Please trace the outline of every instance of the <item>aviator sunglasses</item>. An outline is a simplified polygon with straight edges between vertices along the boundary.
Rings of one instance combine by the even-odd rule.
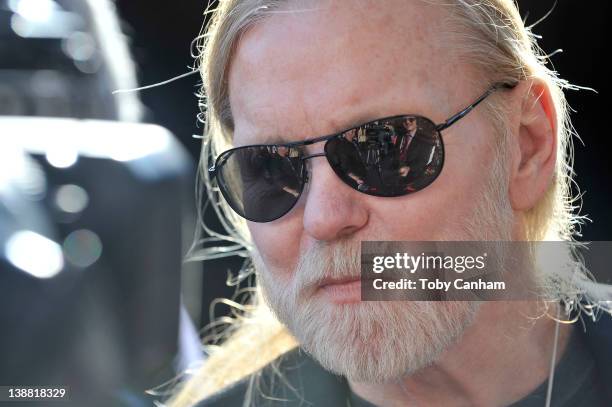
[[[305,160],[324,156],[335,173],[346,185],[364,194],[381,197],[393,197],[404,196],[422,190],[433,182],[440,174],[444,164],[444,148],[441,133],[466,115],[491,94],[500,89],[513,89],[517,84],[496,83],[471,104],[439,125],[428,118],[411,114],[380,118],[334,134],[283,144],[263,144],[242,146],[225,151],[217,157],[215,163],[209,170],[212,179],[216,179],[220,191],[231,208],[241,217],[254,222],[271,222],[287,214],[297,203],[310,177]],[[304,146],[325,141],[324,153],[307,155]]]

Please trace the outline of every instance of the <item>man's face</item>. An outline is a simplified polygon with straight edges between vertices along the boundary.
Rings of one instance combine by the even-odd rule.
[[[491,180],[495,161],[493,128],[480,107],[444,133],[445,166],[437,180],[422,191],[404,197],[388,198],[370,196],[351,189],[338,178],[323,156],[309,160],[310,181],[298,204],[290,213],[271,223],[248,223],[258,254],[256,258],[262,285],[272,308],[306,348],[326,367],[356,380],[383,380],[427,365],[461,334],[474,316],[478,305],[470,303],[382,302],[359,302],[359,283],[322,285],[323,279],[359,278],[359,245],[362,240],[436,240],[505,239],[511,237],[510,211],[505,203],[507,179]],[[470,103],[491,84],[483,82],[474,87],[478,75],[452,53],[453,46],[440,31],[445,26],[446,10],[415,0],[345,2],[321,1],[289,7],[286,11],[272,14],[245,33],[233,58],[229,77],[230,99],[235,126],[234,146],[297,140],[335,133],[359,123],[398,114],[419,114],[440,123]],[[308,146],[308,154],[323,152],[323,143]]]

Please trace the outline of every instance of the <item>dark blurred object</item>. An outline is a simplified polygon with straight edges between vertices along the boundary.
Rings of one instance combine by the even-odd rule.
[[[0,349],[0,385],[69,385],[74,406],[152,405],[143,392],[171,378],[201,356],[197,339],[185,311],[179,304],[181,278],[201,278],[182,265],[182,257],[191,241],[193,224],[193,165],[169,132],[156,126],[30,118],[24,116],[140,121],[144,112],[136,91],[112,95],[112,90],[136,88],[135,70],[111,0],[0,0],[0,116],[23,116],[0,119]],[[192,308],[199,309],[199,293]]]
[[[162,0],[116,0],[117,9],[122,19],[124,32],[130,37],[130,48],[137,67],[138,82],[144,85],[156,83],[189,71],[195,63],[191,53],[190,45],[199,33],[205,18],[204,11],[208,1],[178,1],[171,4]],[[199,109],[196,95],[199,91],[201,80],[199,75],[193,75],[178,81],[141,93],[140,98],[147,109],[145,120],[159,124],[171,130],[186,147],[195,158],[199,155],[201,143],[191,138],[193,134],[201,135],[203,130],[197,119]]]
[[[46,385],[69,386],[71,396],[70,406],[136,406],[153,405],[143,391],[174,377],[178,338],[180,277],[184,240],[183,225],[194,221],[190,214],[193,166],[185,151],[165,129],[152,125],[54,119],[0,118],[0,286],[0,385]],[[45,401],[32,405],[48,406],[51,402]]]
[[[136,86],[134,68],[114,10],[114,3],[108,0],[0,0],[0,115],[67,117],[138,121],[142,115],[142,108],[135,92],[113,96],[110,91],[120,88],[132,88]]]
[[[137,122],[144,117],[144,109],[139,99],[140,92],[123,92],[113,95],[111,91],[121,89],[132,89],[137,87],[135,67],[130,55],[126,38],[122,32],[113,0],[0,0],[0,115],[101,119]],[[201,304],[201,275],[196,264],[183,265],[184,302],[192,318],[199,320]],[[192,202],[189,209],[194,207]]]

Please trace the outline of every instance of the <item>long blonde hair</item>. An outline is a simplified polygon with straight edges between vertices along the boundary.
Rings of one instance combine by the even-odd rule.
[[[573,129],[570,122],[568,105],[562,90],[574,87],[558,77],[557,73],[547,67],[547,57],[537,45],[536,37],[524,23],[513,0],[420,0],[447,7],[451,18],[454,41],[461,41],[460,56],[496,81],[516,82],[535,78],[546,86],[550,92],[557,119],[556,127],[558,141],[557,160],[554,178],[543,199],[526,214],[527,240],[572,240],[581,219],[576,213],[576,200],[572,194],[572,141]],[[202,109],[205,127],[199,175],[201,179],[199,193],[202,202],[208,196],[208,207],[213,209],[221,220],[227,233],[219,233],[201,225],[202,234],[196,238],[192,259],[199,260],[231,255],[238,255],[248,259],[252,244],[244,221],[229,209],[210,180],[207,170],[213,158],[231,145],[233,126],[229,103],[227,77],[230,60],[241,34],[254,24],[287,4],[288,0],[220,0],[217,9],[206,11],[212,15],[197,42],[199,68],[203,80]],[[249,376],[250,383],[245,399],[245,405],[249,404],[257,375],[252,374],[298,345],[297,341],[276,319],[265,305],[258,288],[247,288],[236,293],[240,297],[245,291],[252,294],[246,305],[240,301],[220,300],[241,310],[230,320],[224,318],[211,324],[204,342],[210,355],[205,363],[188,379],[178,389],[167,404],[172,407],[188,406],[238,380]],[[496,123],[504,123],[504,109],[493,102],[486,103],[486,108]],[[248,260],[237,278],[230,283],[236,284],[249,275]]]

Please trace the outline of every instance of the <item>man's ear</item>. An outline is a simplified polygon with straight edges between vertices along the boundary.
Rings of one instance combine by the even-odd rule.
[[[543,81],[534,80],[523,83],[521,87],[523,95],[519,114],[520,120],[517,136],[514,140],[517,153],[513,161],[509,189],[510,200],[513,209],[517,211],[525,211],[535,206],[540,199],[542,199],[553,178],[556,163],[557,147],[557,116],[549,89]]]

